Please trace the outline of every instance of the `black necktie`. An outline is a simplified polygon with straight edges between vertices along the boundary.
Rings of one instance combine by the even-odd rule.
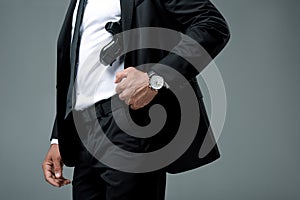
[[[74,88],[74,84],[77,72],[78,62],[78,58],[80,39],[80,27],[82,22],[84,10],[86,3],[87,0],[80,0],[77,13],[75,26],[73,34],[73,37],[70,50],[70,65],[71,69],[70,80],[67,97],[66,112],[66,117],[71,111],[73,107]]]

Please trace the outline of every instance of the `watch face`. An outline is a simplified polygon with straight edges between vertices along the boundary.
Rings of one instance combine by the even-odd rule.
[[[164,80],[161,76],[155,75],[153,75],[150,80],[150,84],[151,88],[156,90],[161,89],[164,85]]]

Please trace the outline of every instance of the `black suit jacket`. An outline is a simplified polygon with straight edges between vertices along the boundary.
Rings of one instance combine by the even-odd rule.
[[[220,52],[228,41],[229,37],[228,27],[223,17],[209,0],[121,0],[121,9],[122,27],[123,31],[129,30],[134,28],[149,27],[157,27],[171,29],[183,33],[192,38],[202,46],[213,59]],[[177,160],[165,169],[171,173],[176,173],[192,169],[211,162],[219,158],[219,152],[209,127],[209,123],[202,99],[202,95],[195,78],[201,69],[209,62],[205,56],[200,54],[196,56],[199,61],[199,69],[197,70],[186,60],[174,53],[167,52],[162,50],[144,49],[125,54],[125,67],[141,65],[147,63],[160,63],[169,66],[181,73],[185,78],[189,80],[195,92],[198,99],[201,119],[199,123],[198,132],[194,141],[188,150]],[[76,4],[76,0],[71,0],[58,40],[57,49],[57,104],[56,117],[51,138],[58,138],[61,153],[64,163],[68,166],[72,166],[76,165],[77,156],[80,151],[80,141],[77,135],[71,118],[65,119],[66,99],[70,78],[70,53],[71,25],[73,12]],[[174,115],[171,112],[171,120],[178,124],[178,119],[172,119],[172,117],[181,112],[176,103],[170,103],[176,101],[170,92],[162,92],[156,98],[155,102],[171,107],[170,112],[175,111]],[[157,65],[153,65],[152,69],[165,78],[166,82],[172,84],[176,82],[176,77],[172,76]],[[213,145],[204,157],[199,158],[199,149],[204,145],[203,142],[208,133],[210,136],[208,142]],[[129,41],[124,41],[125,46],[135,41],[134,38]],[[154,142],[160,142],[160,138]]]

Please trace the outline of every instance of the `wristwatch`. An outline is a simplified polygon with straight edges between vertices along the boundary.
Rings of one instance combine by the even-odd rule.
[[[157,91],[158,90],[165,86],[166,86],[166,84],[163,78],[164,77],[162,77],[158,75],[153,71],[150,71],[146,74],[148,74],[149,80],[149,87],[152,89]]]

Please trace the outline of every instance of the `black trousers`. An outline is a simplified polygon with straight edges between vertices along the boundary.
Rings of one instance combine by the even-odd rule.
[[[84,145],[91,147],[88,152],[85,148],[79,159],[80,160],[79,164],[75,166],[72,184],[73,186],[73,199],[76,200],[164,200],[166,183],[166,172],[161,170],[145,173],[130,173],[117,170],[105,165],[95,158],[95,153],[105,154],[106,148],[99,135],[100,128],[111,141],[127,151],[139,152],[145,150],[147,147],[147,142],[142,142],[128,135],[118,127],[111,112],[110,103],[109,99],[98,103],[92,108],[97,110],[92,110],[88,109],[84,111],[74,112],[74,120],[77,130]],[[96,112],[96,116],[92,116],[89,112]]]
[[[162,172],[155,172],[139,174],[137,173],[127,173],[108,168],[96,168],[86,164],[84,164],[75,167],[73,181],[73,199],[76,200],[163,200],[165,194],[166,174]]]

